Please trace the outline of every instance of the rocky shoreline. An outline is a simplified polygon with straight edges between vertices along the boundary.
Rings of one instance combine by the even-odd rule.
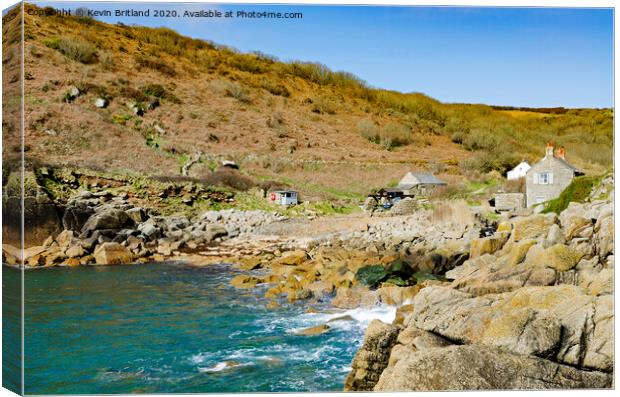
[[[375,320],[368,328],[363,345],[355,357],[344,389],[350,391],[372,390],[379,391],[514,389],[596,389],[613,387],[614,355],[613,340],[614,328],[613,282],[614,262],[613,239],[613,190],[602,200],[593,199],[583,204],[572,203],[560,215],[542,214],[514,218],[500,224],[494,236],[472,241],[469,260],[444,274],[448,281],[423,287],[413,298],[410,305],[402,306],[392,325]]]
[[[237,288],[244,289],[269,284],[264,296],[271,308],[286,300],[313,303],[329,302],[335,307],[350,308],[392,305],[398,308],[392,325],[374,321],[368,328],[364,342],[354,360],[344,390],[353,391],[586,388],[611,388],[613,368],[613,181],[608,180],[605,186],[597,188],[585,204],[572,203],[559,216],[553,213],[505,216],[489,231],[489,223],[463,203],[438,203],[433,210],[420,210],[408,216],[374,217],[367,215],[346,218],[325,217],[321,219],[291,218],[273,212],[228,210],[208,211],[193,217],[179,215],[163,216],[136,204],[125,194],[103,189],[97,192],[81,191],[67,202],[62,217],[63,231],[24,251],[27,270],[57,266],[92,266],[180,260],[197,267],[224,262],[246,271],[230,281]],[[3,245],[3,262],[8,265],[19,264],[21,251],[7,244]],[[302,336],[330,331],[326,324],[299,332]]]

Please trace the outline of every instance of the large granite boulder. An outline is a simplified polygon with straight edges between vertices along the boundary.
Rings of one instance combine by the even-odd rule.
[[[129,264],[133,261],[133,256],[131,252],[125,247],[117,243],[111,242],[107,242],[97,246],[93,254],[97,265]]]
[[[495,235],[479,239],[475,239],[471,241],[470,252],[470,258],[474,258],[486,254],[492,254],[496,252],[502,248],[506,241],[508,237],[508,233],[496,233]]]
[[[527,239],[534,239],[547,236],[550,228],[557,220],[557,216],[554,214],[537,214],[526,217],[522,217],[516,218],[513,222],[513,228],[511,238],[515,241],[519,241]]]
[[[85,203],[77,202],[72,205],[66,207],[62,219],[62,223],[65,230],[69,230],[77,232],[80,232],[88,220],[94,213],[94,209]]]
[[[577,286],[563,284],[549,287],[524,287],[509,293],[478,296],[445,287],[428,287],[418,293],[413,302],[414,310],[407,325],[436,333],[447,339],[458,343],[497,346],[519,354],[526,354],[549,358],[559,362],[580,367],[609,372],[613,370],[613,309],[611,295],[590,296]]]
[[[568,271],[575,267],[579,261],[584,256],[579,251],[563,244],[556,244],[546,249],[539,245],[533,246],[528,251],[525,260],[525,264],[530,267],[539,267],[544,266],[552,268],[558,271]]]
[[[554,354],[559,346],[561,335],[561,324],[554,314],[546,310],[537,310],[525,307],[509,311],[496,296],[477,297],[451,288],[431,287],[422,290],[414,300],[414,310],[409,325],[438,334],[449,340],[462,344],[483,344],[503,347],[516,353],[546,357]]]
[[[375,386],[373,391],[416,391],[501,390],[512,389],[525,390],[566,389],[596,389],[612,387],[612,378],[610,374],[594,371],[585,371],[533,356],[518,355],[499,348],[470,345],[452,346],[418,351],[410,350],[409,354],[397,361],[394,366],[386,369]]]
[[[134,223],[132,219],[125,213],[127,212],[114,208],[105,208],[90,216],[82,228],[82,234],[89,234],[94,231],[99,230],[117,230],[132,227]]]

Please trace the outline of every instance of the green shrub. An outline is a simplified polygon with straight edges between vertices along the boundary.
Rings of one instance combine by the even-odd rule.
[[[493,171],[497,171],[504,175],[509,170],[515,167],[521,160],[515,153],[502,152],[496,151],[481,151],[475,155],[465,160],[460,163],[464,169],[479,171],[485,173]]]
[[[397,260],[390,264],[387,270],[390,276],[397,276],[405,280],[409,278],[414,272],[410,265],[400,260]]]
[[[432,274],[424,272],[415,272],[412,276],[412,280],[415,281],[415,284],[419,284],[425,281],[430,280],[439,280],[440,278]]]
[[[377,286],[379,283],[387,278],[388,274],[386,270],[383,265],[368,265],[359,269],[356,274],[355,277],[359,282],[367,286],[372,287]]]
[[[543,212],[546,213],[553,212],[559,214],[568,207],[570,202],[584,202],[590,194],[594,186],[598,184],[602,178],[601,176],[579,176],[574,178],[564,191],[560,195],[560,196],[546,203]]]
[[[487,131],[481,131],[473,131],[463,137],[462,138],[462,143],[465,148],[472,151],[485,150],[489,151],[494,149],[498,147],[499,143],[498,139],[492,134]]]
[[[57,50],[59,49],[60,39],[56,37],[52,37],[54,38],[47,39],[43,41],[43,43],[46,47]]]

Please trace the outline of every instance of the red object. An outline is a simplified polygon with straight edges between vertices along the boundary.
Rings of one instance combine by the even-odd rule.
[[[270,197],[271,201],[275,201],[276,199],[276,195],[275,193],[271,193]]]

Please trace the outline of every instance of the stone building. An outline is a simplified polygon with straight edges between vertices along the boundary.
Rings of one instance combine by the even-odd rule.
[[[426,195],[430,193],[435,189],[447,185],[447,183],[439,179],[430,173],[421,173],[407,172],[407,174],[402,178],[397,186],[392,190],[397,190],[402,192],[404,196]]]
[[[553,142],[547,144],[545,157],[535,164],[528,171],[526,175],[526,205],[529,207],[558,197],[562,192],[571,182],[574,177],[584,174],[565,160],[565,150],[562,146],[554,153]]]

